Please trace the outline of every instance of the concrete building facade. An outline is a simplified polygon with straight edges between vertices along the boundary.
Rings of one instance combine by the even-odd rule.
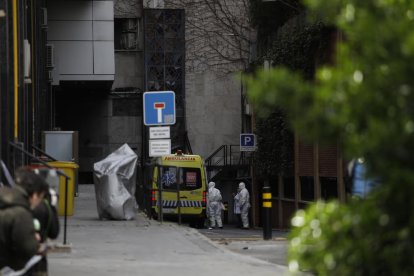
[[[124,143],[128,143],[139,155],[145,154],[145,129],[142,124],[142,93],[146,91],[144,59],[143,17],[146,9],[176,9],[183,8],[182,3],[142,2],[134,0],[100,1],[61,0],[47,2],[49,28],[48,33],[48,45],[54,49],[55,65],[52,72],[55,95],[55,127],[64,130],[79,130],[80,173],[90,174],[94,162],[98,161]],[[205,158],[222,145],[237,145],[242,127],[242,90],[239,71],[245,69],[249,54],[246,42],[242,45],[228,49],[226,40],[240,42],[240,32],[225,31],[224,36],[221,32],[222,27],[216,24],[218,15],[212,11],[202,18],[208,23],[200,26],[192,24],[200,19],[207,5],[200,1],[202,5],[195,9],[185,8],[185,76],[184,101],[185,127],[193,153],[198,154]],[[205,36],[206,27],[216,30],[212,36]],[[220,48],[210,47],[219,44]]]
[[[79,130],[80,173],[81,181],[91,181],[91,174],[94,163],[100,160],[124,143],[128,143],[138,154],[141,149],[141,122],[142,104],[140,99],[143,89],[142,6],[139,1],[109,1],[47,1],[48,23],[48,45],[53,51],[55,64],[52,71],[55,96],[55,123],[53,127],[64,130]]]

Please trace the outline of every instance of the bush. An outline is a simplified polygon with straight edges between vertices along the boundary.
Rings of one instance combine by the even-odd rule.
[[[294,228],[290,236],[289,265],[291,271],[310,271],[318,275],[412,275],[414,271],[414,199],[414,104],[414,0],[389,0],[385,1],[371,0],[306,0],[310,16],[338,29],[337,45],[333,64],[318,67],[312,81],[281,66],[267,72],[257,72],[254,77],[245,77],[250,99],[262,116],[268,116],[276,106],[282,107],[297,134],[304,138],[335,143],[340,140],[345,158],[349,159],[363,156],[369,165],[368,174],[378,177],[383,184],[366,200],[352,200],[347,204],[317,202],[305,211],[299,211],[292,221]]]
[[[293,229],[290,234],[289,261],[289,268],[291,272],[306,271],[313,272],[318,275],[412,275],[414,270],[413,245],[413,235],[406,221],[401,225],[378,203],[376,195],[364,200],[354,199],[347,204],[341,204],[336,201],[326,202],[321,201],[314,204],[305,211],[298,211],[292,220]]]

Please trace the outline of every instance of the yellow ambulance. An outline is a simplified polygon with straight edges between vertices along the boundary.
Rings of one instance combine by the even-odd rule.
[[[154,218],[159,218],[160,212],[160,202],[162,202],[162,217],[166,218],[171,217],[179,218],[192,224],[198,227],[203,227],[206,214],[206,179],[204,166],[202,158],[198,155],[187,155],[179,151],[175,154],[167,155],[155,158],[152,181],[152,214]]]

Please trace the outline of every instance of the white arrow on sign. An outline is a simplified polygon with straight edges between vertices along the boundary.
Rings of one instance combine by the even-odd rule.
[[[162,111],[165,107],[165,103],[163,102],[155,102],[154,105],[154,107],[157,111],[157,121],[158,123],[162,123]]]

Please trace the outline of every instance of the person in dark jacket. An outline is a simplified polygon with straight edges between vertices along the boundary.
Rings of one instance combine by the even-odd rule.
[[[57,202],[57,197],[56,193],[53,189],[49,189],[48,193],[43,200],[37,207],[33,209],[33,217],[38,220],[40,224],[40,228],[38,232],[40,236],[40,241],[42,244],[47,242],[47,239],[57,239],[59,232],[59,220],[56,208]],[[48,268],[46,252],[44,253],[40,261],[32,267],[26,275],[35,276],[48,276]]]
[[[48,188],[47,184],[43,179],[32,172],[27,171],[23,169],[19,169],[16,173],[16,181],[20,184],[12,188],[4,187],[0,188],[0,269],[7,266],[15,270],[19,270],[23,268],[30,258],[39,252],[40,245],[39,243],[40,237],[36,234],[31,209],[35,208],[43,199],[44,195]]]

